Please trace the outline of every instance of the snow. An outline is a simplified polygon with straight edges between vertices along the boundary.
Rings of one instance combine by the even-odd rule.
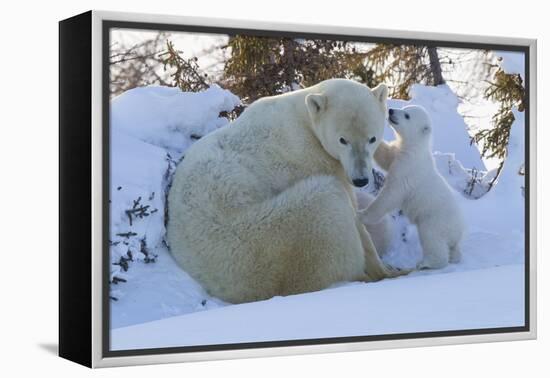
[[[443,175],[451,186],[468,197],[478,198],[484,195],[489,189],[489,183],[496,172],[487,170],[483,161],[477,145],[471,142],[471,138],[468,132],[468,127],[459,112],[459,102],[457,97],[446,84],[435,87],[431,87],[420,85],[413,85],[410,92],[411,101],[397,100],[388,100],[388,107],[400,108],[409,105],[419,105],[426,109],[432,121],[433,127],[433,142],[432,149],[434,153],[434,157],[439,173]],[[395,139],[394,131],[389,126],[385,128],[384,139],[388,141]],[[476,179],[472,181],[472,176]]]
[[[489,171],[489,172],[465,168],[462,164],[456,157],[455,153],[444,153],[437,151],[433,153],[437,169],[446,179],[449,185],[459,192],[468,197],[477,199],[485,195],[490,188],[490,182],[496,173],[496,169]]]
[[[202,92],[196,93],[183,93],[179,88],[167,87],[141,87],[133,89],[113,99],[111,117],[115,130],[126,133],[148,143],[171,150],[178,150],[185,149],[190,146],[190,136],[200,137],[226,124],[227,120],[218,116],[222,110],[231,110],[240,103],[239,98],[215,85]]]
[[[507,157],[502,171],[494,188],[477,201],[465,200],[462,207],[471,224],[486,227],[490,223],[492,232],[499,233],[508,233],[521,234],[521,239],[523,239],[525,219],[524,177],[521,173],[524,162],[524,127],[524,113],[513,111],[516,118],[512,126]]]
[[[523,286],[518,282],[523,282],[523,270],[519,264],[452,274],[421,275],[384,281],[376,284],[354,284],[313,293],[297,295],[285,298],[277,297],[267,301],[225,307],[114,330],[111,335],[113,340],[111,346],[114,350],[237,343],[246,340],[255,342],[390,334],[515,326],[523,322]],[[486,299],[491,297],[491,306],[487,306]],[[472,318],[472,312],[480,315]],[[487,311],[477,311],[480,307]]]
[[[151,321],[219,307],[223,302],[209,297],[199,284],[197,283],[175,263],[165,246],[160,246],[155,251],[157,257],[155,263],[134,263],[125,275],[127,282],[118,284],[119,289],[114,292],[119,301],[111,302],[111,327],[116,328],[139,323],[145,323]]]
[[[185,150],[198,138],[228,123],[227,119],[218,116],[221,111],[230,111],[241,102],[239,98],[215,85],[200,93],[185,93],[177,88],[152,86],[131,89],[111,101],[111,214],[110,218],[111,268],[110,277],[116,281],[111,290],[111,296],[115,302],[111,318],[114,327],[135,323],[195,310],[203,302],[205,297],[186,274],[173,263],[164,246],[165,224],[165,199],[176,164]],[[172,306],[172,302],[188,292],[182,286],[192,291],[194,295],[186,295],[184,300]],[[163,288],[155,293],[148,285],[162,283]],[[162,292],[170,293],[162,297]],[[132,288],[128,291],[126,285]]]
[[[442,85],[435,87],[430,87],[416,84],[411,87],[410,93],[411,101],[395,100],[390,100],[387,106],[400,108],[409,105],[418,105],[424,107],[430,116],[433,126],[433,151],[445,153],[452,152],[464,167],[485,171],[485,166],[481,158],[480,152],[475,144],[471,144],[467,126],[462,116],[458,114],[457,110],[459,103],[458,98],[447,85]],[[384,136],[386,140],[393,140],[395,137],[391,128],[387,127]]]
[[[434,122],[434,154],[438,169],[456,191],[456,198],[463,210],[468,227],[463,247],[463,261],[440,270],[414,272],[404,277],[373,283],[340,283],[325,290],[246,304],[230,305],[210,296],[188,275],[176,265],[164,243],[164,213],[165,197],[176,164],[196,138],[221,127],[229,127],[227,119],[218,117],[221,111],[230,111],[240,100],[229,92],[215,86],[201,93],[184,93],[174,88],[148,87],[133,89],[112,100],[111,201],[111,261],[120,265],[112,265],[111,277],[125,280],[111,285],[111,346],[113,350],[367,335],[518,326],[524,325],[524,176],[520,175],[524,152],[524,114],[517,112],[510,139],[509,155],[495,187],[487,193],[487,180],[494,172],[486,172],[476,147],[471,145],[465,123],[457,111],[458,99],[447,86],[433,87],[413,86],[411,102],[426,107]],[[398,267],[414,267],[422,256],[416,228],[397,212],[393,215],[395,234],[391,249],[383,260]],[[465,191],[471,179],[472,166],[478,169],[481,177],[469,196]],[[149,206],[141,218],[133,215],[131,225],[127,211],[135,208],[134,201],[141,197],[137,207]],[[404,106],[406,102],[390,100],[389,106]],[[386,139],[393,139],[388,127]],[[136,233],[129,236],[119,236],[128,232]]]

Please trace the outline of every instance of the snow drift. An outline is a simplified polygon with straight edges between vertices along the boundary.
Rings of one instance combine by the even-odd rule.
[[[177,88],[153,86],[131,89],[111,101],[111,182],[110,197],[111,215],[110,219],[111,269],[110,276],[113,283],[111,293],[113,301],[111,321],[113,327],[189,312],[206,306],[204,302],[206,297],[201,288],[173,263],[164,246],[165,224],[165,200],[173,172],[184,151],[197,139],[227,124],[229,120],[219,116],[220,112],[229,112],[241,101],[230,92],[215,85],[200,93],[185,93]],[[162,295],[172,283],[172,288],[167,295]],[[126,288],[121,287],[124,282],[128,283]]]
[[[419,105],[426,109],[432,121],[433,126],[433,151],[443,153],[453,153],[455,158],[466,168],[475,168],[484,172],[485,167],[478,149],[476,145],[470,143],[470,137],[467,130],[467,126],[463,118],[457,111],[459,100],[447,85],[441,85],[437,87],[431,87],[415,84],[410,91],[411,101],[395,100],[388,100],[388,107],[395,107],[400,108],[409,105]],[[388,127],[384,136],[386,140],[393,140],[395,137],[392,129]]]

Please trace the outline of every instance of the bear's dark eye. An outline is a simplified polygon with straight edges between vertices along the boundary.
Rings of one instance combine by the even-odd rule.
[[[405,113],[405,119],[407,119],[407,121],[410,117],[408,113]]]
[[[372,137],[369,139],[369,143],[371,144],[375,142],[376,142],[376,137]]]
[[[342,136],[339,140],[340,143],[344,145],[347,145],[348,143]]]

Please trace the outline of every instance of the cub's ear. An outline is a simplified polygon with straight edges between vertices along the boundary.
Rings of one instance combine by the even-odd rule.
[[[311,117],[315,118],[325,110],[327,105],[327,99],[325,95],[321,94],[308,94],[305,99],[307,108],[309,113]]]
[[[385,107],[386,106],[386,102],[388,95],[388,88],[385,83],[381,83],[373,89],[372,88],[372,92],[377,100]]]

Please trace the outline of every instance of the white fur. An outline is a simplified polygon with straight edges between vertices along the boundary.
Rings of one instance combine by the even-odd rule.
[[[380,222],[373,224],[364,224],[369,233],[379,255],[382,257],[388,252],[391,246],[395,229],[390,215],[386,214],[382,218]],[[358,209],[365,209],[375,200],[374,196],[366,192],[356,191],[357,203]]]
[[[389,144],[382,143],[374,156],[381,167],[388,170],[384,186],[375,200],[366,210],[360,211],[362,221],[366,224],[376,223],[387,213],[396,209],[401,209],[411,222],[417,226],[423,250],[423,260],[419,263],[418,268],[442,268],[450,262],[459,262],[461,257],[460,244],[464,231],[464,224],[462,215],[449,186],[441,175],[437,172],[431,151],[431,122],[424,109],[417,106],[409,106],[402,109],[390,109],[389,121],[398,138]]]
[[[382,85],[372,90],[363,85],[347,80],[328,80],[310,88],[260,100],[251,105],[234,123],[207,136],[193,145],[177,169],[168,200],[169,217],[167,233],[171,251],[177,262],[212,295],[233,303],[261,300],[275,296],[319,290],[339,281],[376,280],[400,274],[387,268],[380,260],[369,235],[356,215],[356,200],[350,181],[358,177],[370,177],[372,166],[372,157],[383,134],[387,88]],[[338,141],[343,137],[350,142],[346,146]]]

